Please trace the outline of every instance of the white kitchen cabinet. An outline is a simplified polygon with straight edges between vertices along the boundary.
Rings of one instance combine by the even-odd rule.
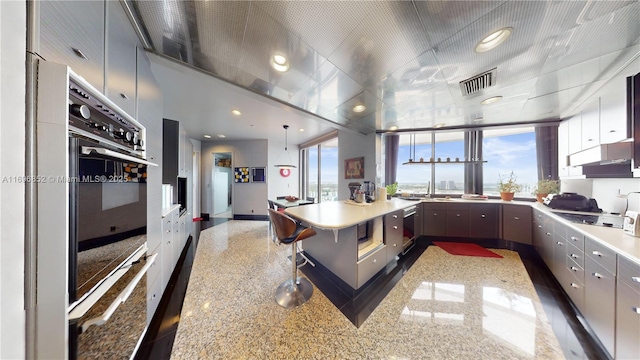
[[[40,13],[40,44],[39,54],[46,60],[66,65],[100,91],[104,91],[104,40],[105,26],[104,1],[39,1]]]
[[[175,236],[174,226],[174,216],[177,220],[178,216],[179,207],[175,205],[174,209],[164,216],[162,220],[162,266],[163,268],[162,273],[163,289],[166,287],[175,266],[174,257],[174,241],[177,241],[177,236]]]
[[[581,124],[581,150],[587,149],[596,146],[600,144],[600,98],[596,96],[597,97],[592,97],[587,100],[582,111]]]
[[[558,176],[561,178],[569,176],[569,166],[568,162],[569,148],[569,121],[562,121],[558,127]]]
[[[567,120],[568,124],[568,148],[569,154],[572,154],[582,150],[582,127],[581,114],[577,114]]]
[[[612,79],[599,91],[600,95],[600,142],[604,144],[617,142],[631,137],[630,131],[631,127],[630,120],[627,115],[627,77],[619,76]]]
[[[135,112],[136,80],[136,48],[140,45],[133,28],[120,2],[118,1],[107,1],[106,6],[107,12],[106,16],[107,22],[106,70],[105,77],[105,95],[123,110],[132,116]]]

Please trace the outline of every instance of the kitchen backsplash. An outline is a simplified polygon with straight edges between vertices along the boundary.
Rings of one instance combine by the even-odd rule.
[[[602,179],[574,179],[561,181],[561,192],[574,192],[592,198],[596,199],[600,208],[607,212],[623,212],[628,198],[628,210],[640,211],[640,194],[635,194],[632,192],[640,192],[640,178],[622,179],[614,179],[604,178]]]

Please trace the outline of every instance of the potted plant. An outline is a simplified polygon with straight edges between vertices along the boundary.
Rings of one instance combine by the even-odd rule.
[[[387,199],[389,199],[396,194],[398,186],[398,184],[399,183],[395,182],[392,184],[386,185],[387,195]]]
[[[515,193],[520,191],[523,186],[517,183],[517,178],[512,171],[508,176],[504,177],[499,174],[498,189],[500,196],[502,200],[509,201],[513,200]]]
[[[537,186],[533,193],[536,197],[538,202],[542,202],[544,197],[550,194],[557,194],[559,191],[559,184],[558,180],[544,179],[538,181]]]

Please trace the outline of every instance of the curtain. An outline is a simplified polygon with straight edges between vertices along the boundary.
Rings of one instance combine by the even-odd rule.
[[[557,142],[558,138],[558,125],[550,126],[536,127],[535,131],[537,158],[538,179],[551,179],[555,180],[558,179],[558,146]]]
[[[397,170],[398,159],[399,139],[399,134],[387,134],[384,136],[385,142],[385,184],[392,184],[396,182]]]

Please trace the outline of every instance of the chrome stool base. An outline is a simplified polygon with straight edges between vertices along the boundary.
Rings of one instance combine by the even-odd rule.
[[[279,286],[276,291],[276,302],[281,306],[287,308],[293,308],[301,305],[308,301],[311,297],[313,292],[313,286],[306,278],[298,277],[296,283],[291,279],[287,280],[281,284]]]

